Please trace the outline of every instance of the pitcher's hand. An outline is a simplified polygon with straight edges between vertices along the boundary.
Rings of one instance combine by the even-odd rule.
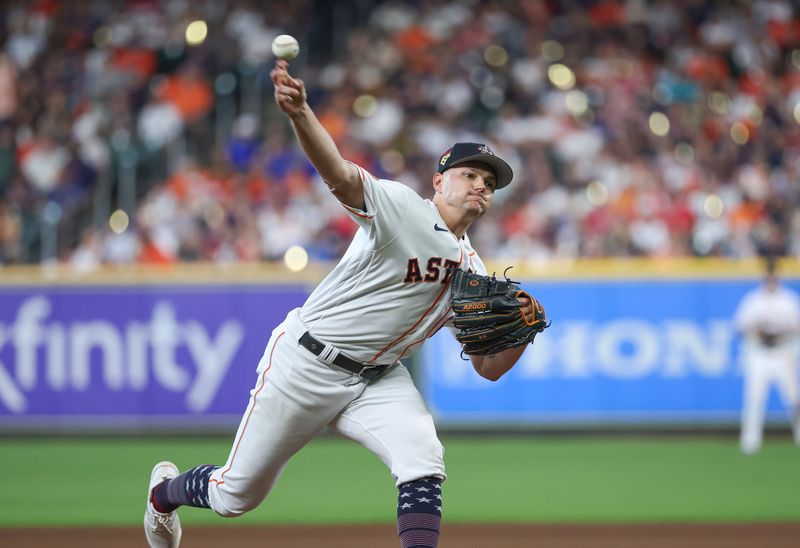
[[[289,63],[284,60],[277,60],[274,68],[270,73],[271,78],[274,85],[274,95],[276,103],[281,110],[290,117],[298,116],[306,106],[306,100],[307,96],[305,86],[302,80],[294,78],[288,73]]]

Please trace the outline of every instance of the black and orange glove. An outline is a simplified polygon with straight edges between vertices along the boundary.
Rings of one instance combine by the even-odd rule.
[[[532,343],[535,337],[550,325],[547,321],[544,309],[540,303],[526,292],[515,282],[508,279],[499,280],[494,276],[485,276],[468,272],[458,269],[452,277],[451,294],[451,304],[455,315],[453,321],[455,327],[461,330],[455,336],[462,345],[464,355],[490,355],[512,347]],[[533,314],[525,315],[520,297],[530,299]]]

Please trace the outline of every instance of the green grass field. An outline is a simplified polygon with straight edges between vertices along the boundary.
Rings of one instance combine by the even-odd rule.
[[[800,521],[800,450],[787,440],[768,440],[760,454],[748,458],[740,455],[735,439],[668,438],[444,437],[449,478],[444,487],[444,513],[449,522],[735,522]],[[0,440],[0,467],[5,470],[0,507],[0,526],[43,525],[138,525],[141,519],[148,476],[152,463],[168,457],[183,470],[196,464],[225,462],[230,439],[138,439],[30,440],[6,439]],[[381,462],[367,451],[347,441],[324,437],[310,444],[291,461],[273,493],[258,509],[237,520],[224,520],[205,510],[185,509],[180,514],[185,523],[362,523],[394,521],[396,498],[393,481]]]

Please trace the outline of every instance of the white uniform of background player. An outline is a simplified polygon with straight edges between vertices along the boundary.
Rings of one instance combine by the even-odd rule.
[[[742,351],[744,386],[740,444],[743,453],[751,454],[761,449],[765,414],[770,388],[775,385],[790,412],[795,442],[800,445],[800,387],[798,375],[798,354],[800,338],[800,299],[796,293],[780,284],[775,274],[775,262],[770,260],[767,264],[767,276],[759,287],[747,293],[739,304],[735,314],[735,324],[744,336]]]
[[[466,228],[490,208],[495,188],[511,183],[512,170],[483,144],[459,142],[442,156],[433,177],[434,201],[426,200],[401,183],[376,179],[363,169],[345,161],[306,103],[304,84],[288,75],[286,61],[278,61],[272,74],[278,105],[290,118],[301,147],[359,228],[343,259],[310,296],[302,308],[293,310],[273,332],[257,369],[258,377],[225,466],[201,465],[178,475],[177,467],[166,461],[153,467],[144,527],[151,546],[176,547],[182,532],[175,508],[184,505],[209,508],[222,516],[235,517],[256,507],[267,496],[289,458],[326,427],[368,448],[387,465],[399,489],[398,530],[402,547],[434,547],[438,544],[441,509],[440,483],[445,479],[443,452],[430,414],[401,360],[451,319],[449,269],[457,268],[482,273],[487,271],[465,235]],[[494,380],[512,368],[524,350],[524,345],[487,356],[471,356],[472,365],[481,376]],[[524,314],[532,315],[531,302],[522,298]]]

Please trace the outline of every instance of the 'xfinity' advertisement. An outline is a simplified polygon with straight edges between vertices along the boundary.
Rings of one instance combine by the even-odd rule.
[[[156,424],[165,417],[239,416],[246,405],[248,392],[256,380],[255,370],[272,329],[281,321],[289,309],[302,305],[308,293],[303,287],[233,287],[157,288],[145,287],[66,288],[15,290],[0,290],[0,423],[97,424],[112,422],[115,417],[133,425]]]

